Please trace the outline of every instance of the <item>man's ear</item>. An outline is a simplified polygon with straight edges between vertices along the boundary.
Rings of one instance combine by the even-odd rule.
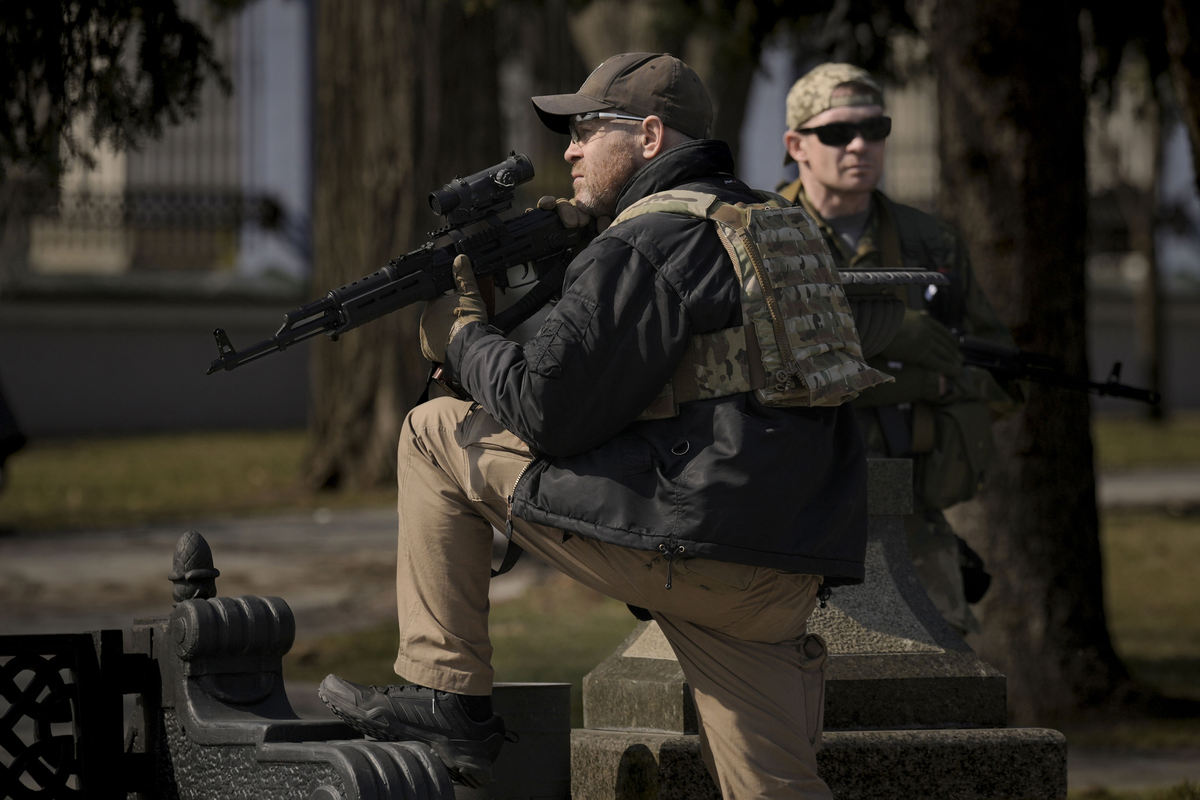
[[[642,158],[648,161],[657,156],[665,149],[666,127],[660,118],[652,115],[643,120],[641,126]]]
[[[783,134],[783,143],[788,154],[798,163],[806,163],[807,157],[803,136],[794,130],[789,130]]]

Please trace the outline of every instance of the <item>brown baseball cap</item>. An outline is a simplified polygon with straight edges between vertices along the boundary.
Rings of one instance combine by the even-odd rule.
[[[539,116],[547,127],[558,133],[568,133],[568,123],[573,116],[598,111],[618,111],[639,117],[657,116],[667,125],[695,139],[707,138],[710,134],[713,116],[711,100],[697,74],[681,60],[668,54],[646,53],[625,53],[609,58],[593,71],[576,93],[533,97],[532,101]]]

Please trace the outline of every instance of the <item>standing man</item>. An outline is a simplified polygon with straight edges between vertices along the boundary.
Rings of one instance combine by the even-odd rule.
[[[565,154],[574,181],[574,200],[556,204],[565,224],[586,216],[617,216],[569,265],[561,298],[534,338],[520,346],[490,328],[468,261],[455,261],[456,291],[429,302],[421,321],[422,349],[474,398],[474,402],[443,398],[416,407],[405,420],[399,446],[398,674],[416,685],[366,688],[331,676],[321,685],[321,697],[343,720],[372,737],[428,741],[460,781],[484,783],[503,740],[504,726],[491,709],[492,672],[487,620],[492,526],[509,532],[514,543],[592,588],[649,612],[662,628],[686,675],[702,723],[702,753],[725,798],[829,798],[814,758],[821,734],[825,644],[805,629],[820,584],[861,582],[865,549],[866,467],[862,442],[846,391],[825,407],[771,407],[750,390],[689,400],[685,392],[658,413],[643,413],[672,386],[679,390],[716,356],[722,376],[746,361],[695,347],[743,326],[742,283],[715,224],[682,208],[706,195],[709,209],[763,200],[734,176],[732,155],[724,142],[709,140],[712,104],[696,73],[671,55],[636,53],[613,56],[596,69],[577,93],[532,99],[542,122],[571,139]],[[797,224],[790,264],[827,265],[824,241],[807,217],[784,205],[777,216]],[[853,357],[857,342],[827,348],[841,374],[886,381]],[[635,203],[669,190],[676,214]]]
[[[882,88],[865,70],[849,64],[825,63],[814,68],[794,84],[787,97],[786,163],[798,163],[800,179],[780,189],[783,196],[805,208],[818,223],[840,269],[872,268],[936,270],[952,280],[946,289],[911,287],[901,296],[908,307],[898,335],[870,364],[896,377],[896,382],[867,390],[855,402],[868,450],[885,456],[914,458],[916,512],[907,519],[908,538],[915,565],[933,602],[959,634],[981,631],[968,603],[979,600],[990,581],[978,556],[952,531],[941,510],[974,496],[994,449],[991,421],[1015,412],[1017,388],[1000,386],[985,369],[963,365],[954,330],[1011,346],[1013,340],[996,315],[973,274],[968,253],[957,235],[946,225],[919,210],[893,202],[876,188],[883,174],[886,141],[892,122],[884,113]]]

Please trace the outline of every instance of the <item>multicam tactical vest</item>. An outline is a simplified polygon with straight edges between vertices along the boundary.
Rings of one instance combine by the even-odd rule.
[[[677,415],[679,403],[754,391],[759,401],[768,406],[837,406],[854,398],[864,389],[894,379],[866,365],[849,306],[827,245],[816,225],[803,209],[790,206],[782,197],[758,191],[759,204],[727,204],[711,194],[685,191],[667,191],[648,196],[630,206],[612,222],[614,226],[646,213],[662,212],[679,214],[712,221],[733,263],[740,282],[744,326],[694,336],[673,377],[639,419],[658,419]]]

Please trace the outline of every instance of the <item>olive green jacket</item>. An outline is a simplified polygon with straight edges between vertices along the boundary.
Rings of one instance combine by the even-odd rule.
[[[819,213],[806,196],[799,180],[782,188],[779,194],[803,206],[814,218],[824,234],[839,269],[879,268],[932,270],[957,276],[960,317],[956,325],[964,333],[1012,346],[1013,340],[985,295],[972,270],[969,254],[958,235],[947,225],[917,209],[893,202],[881,192],[873,192],[870,212],[856,251],[852,250]],[[857,409],[898,405],[905,410],[912,427],[913,451],[919,473],[931,471],[938,456],[932,453],[933,421],[924,427],[919,420],[933,410],[956,415],[955,424],[969,428],[963,433],[978,456],[973,472],[981,472],[994,449],[989,422],[1013,414],[1023,398],[1018,384],[1000,385],[984,368],[964,367],[961,374],[941,383],[936,371],[909,363],[896,370],[896,364],[878,356],[870,361],[870,365],[896,377],[896,382],[866,390],[854,403]],[[870,451],[889,453],[876,415],[863,413],[864,435]],[[924,287],[913,286],[899,292],[909,308],[926,309]],[[963,465],[954,459],[938,461],[937,471],[960,469]],[[940,447],[943,422],[939,417],[936,432]],[[925,504],[944,508],[931,494]]]

